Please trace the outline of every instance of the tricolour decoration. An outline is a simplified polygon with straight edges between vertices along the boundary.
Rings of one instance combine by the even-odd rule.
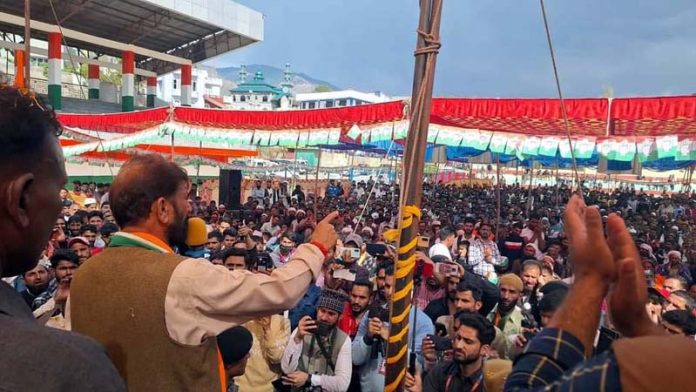
[[[657,148],[656,143],[654,138],[650,137],[636,137],[636,151],[640,162],[644,162],[658,159],[657,156]]]
[[[687,161],[696,159],[696,138],[691,137],[687,137],[679,140],[678,148],[675,157],[675,161]]]
[[[491,152],[501,154],[505,153],[505,149],[508,139],[506,134],[500,133],[494,133],[490,140],[489,148]]]
[[[675,157],[678,149],[678,135],[670,135],[666,136],[656,137],[657,155],[659,159]]]

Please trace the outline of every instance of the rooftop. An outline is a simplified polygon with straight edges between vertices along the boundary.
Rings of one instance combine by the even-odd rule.
[[[263,14],[230,0],[31,0],[31,20],[53,25],[57,25],[56,16],[61,27],[109,40],[132,45],[191,60],[195,63],[263,40],[264,25]],[[16,0],[0,0],[0,31],[23,35],[23,26],[10,22],[11,17],[24,16],[24,2]],[[163,74],[178,69],[179,65],[136,54],[136,67]],[[123,51],[102,46],[98,43],[66,37],[67,44],[100,54],[121,57]],[[32,29],[32,38],[47,40],[47,32]]]

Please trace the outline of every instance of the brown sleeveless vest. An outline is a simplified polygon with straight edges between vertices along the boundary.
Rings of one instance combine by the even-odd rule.
[[[617,340],[612,347],[618,363],[622,390],[627,392],[656,391],[674,392],[694,390],[693,379],[695,368],[694,362],[696,355],[696,343],[693,339],[681,336],[649,336],[637,338],[625,338]]]
[[[157,253],[140,247],[108,248],[82,265],[75,275],[70,292],[72,329],[95,339],[105,346],[119,373],[123,377],[130,392],[150,391],[221,391],[221,382],[217,362],[217,345],[215,339],[209,339],[200,346],[185,346],[171,339],[166,328],[164,304],[168,285],[174,269],[186,258],[177,255]]]

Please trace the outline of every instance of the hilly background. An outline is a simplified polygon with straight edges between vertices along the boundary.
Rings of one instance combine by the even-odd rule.
[[[293,73],[294,93],[300,93],[315,92],[318,88],[320,91],[337,90],[342,89],[330,82],[318,79],[302,73]],[[250,64],[246,66],[248,75],[247,80],[251,80],[257,71],[261,71],[264,75],[265,81],[272,85],[279,86],[283,80],[283,75],[284,69],[272,66],[260,64]],[[239,82],[239,75],[240,67],[230,66],[231,67],[212,68],[219,78],[223,78],[223,89],[225,93],[236,86]]]

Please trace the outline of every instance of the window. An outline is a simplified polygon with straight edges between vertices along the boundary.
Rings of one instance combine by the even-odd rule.
[[[308,108],[310,109],[314,109],[315,107],[315,103],[313,102],[309,102],[308,104]]]
[[[267,95],[266,97],[265,94],[262,99],[262,100],[265,104],[266,101],[267,103],[269,99]]]
[[[240,101],[242,102],[246,102],[246,97],[247,96],[243,95],[240,97]]]
[[[326,108],[330,108],[334,106],[334,101],[326,101],[326,105],[325,106]]]
[[[173,80],[173,89],[177,90],[176,89],[178,88],[178,81],[175,77]]]
[[[192,83],[192,90],[195,91],[197,90],[197,83],[198,82],[194,81]]]
[[[346,99],[342,99],[338,101],[338,105],[337,106],[341,107],[345,107],[347,105],[347,101]]]

